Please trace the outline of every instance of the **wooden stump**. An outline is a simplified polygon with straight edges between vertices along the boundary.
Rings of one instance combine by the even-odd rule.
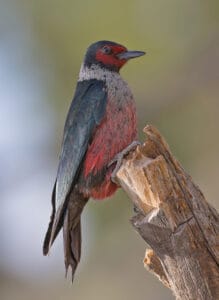
[[[148,138],[144,144],[131,153],[124,159],[121,167],[117,173],[117,179],[119,183],[132,200],[138,211],[131,221],[135,229],[139,232],[141,236],[153,250],[147,250],[144,262],[145,266],[156,275],[167,286],[173,291],[176,299],[213,300],[219,299],[219,216],[215,209],[206,201],[198,186],[194,184],[190,176],[185,172],[180,164],[172,155],[167,144],[156,129],[151,126],[147,126],[144,130]]]

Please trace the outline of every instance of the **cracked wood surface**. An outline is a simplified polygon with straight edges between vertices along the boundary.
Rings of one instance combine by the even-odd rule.
[[[147,250],[144,262],[145,266],[156,275],[166,286],[170,287],[177,299],[189,300],[194,299],[208,300],[219,299],[219,216],[216,210],[205,200],[204,196],[197,185],[193,183],[191,177],[187,174],[179,163],[173,156],[170,151],[169,147],[156,128],[147,125],[144,130],[147,136],[146,142],[125,158],[122,165],[117,173],[117,179],[119,183],[129,196],[139,211],[132,219],[132,224],[142,237],[153,250]]]

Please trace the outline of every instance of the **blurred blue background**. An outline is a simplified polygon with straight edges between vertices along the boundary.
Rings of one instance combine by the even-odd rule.
[[[132,212],[131,202],[122,191],[117,192],[115,197],[102,203],[90,201],[83,215],[83,247],[82,260],[72,287],[70,280],[64,280],[63,250],[61,237],[56,241],[49,257],[43,257],[41,249],[51,210],[50,197],[55,177],[65,117],[74,92],[78,74],[85,50],[90,43],[103,39],[113,40],[125,45],[130,49],[147,51],[147,56],[131,62],[122,71],[122,75],[128,82],[135,96],[137,104],[140,136],[143,142],[142,128],[148,123],[156,125],[166,138],[173,152],[201,188],[209,202],[218,209],[219,203],[218,185],[219,169],[218,155],[219,147],[219,41],[219,1],[206,1],[144,0],[130,1],[85,1],[27,0],[7,1],[0,0],[0,97],[1,101],[0,120],[0,195],[1,199],[0,222],[0,279],[1,299],[113,299],[128,300],[140,298],[151,299],[173,299],[171,293],[155,278],[144,269],[142,262],[146,245],[134,231],[129,222]]]

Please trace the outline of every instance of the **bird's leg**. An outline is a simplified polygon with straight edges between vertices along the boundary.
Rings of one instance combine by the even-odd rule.
[[[131,151],[132,151],[139,145],[141,145],[142,144],[138,141],[133,141],[132,143],[127,146],[127,147],[117,154],[115,156],[110,162],[108,165],[108,167],[112,165],[112,164],[116,162],[116,165],[111,175],[111,179],[114,183],[118,184],[117,180],[116,179],[116,175],[118,171],[121,166],[123,158]]]

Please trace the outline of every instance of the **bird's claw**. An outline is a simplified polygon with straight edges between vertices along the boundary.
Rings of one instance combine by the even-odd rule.
[[[110,162],[108,165],[108,167],[109,167],[116,162],[116,165],[111,175],[111,179],[114,183],[118,184],[118,182],[116,178],[116,175],[118,171],[121,166],[123,158],[131,151],[132,151],[139,145],[141,145],[142,144],[138,141],[133,141],[133,142],[120,152],[117,154],[115,156]]]

